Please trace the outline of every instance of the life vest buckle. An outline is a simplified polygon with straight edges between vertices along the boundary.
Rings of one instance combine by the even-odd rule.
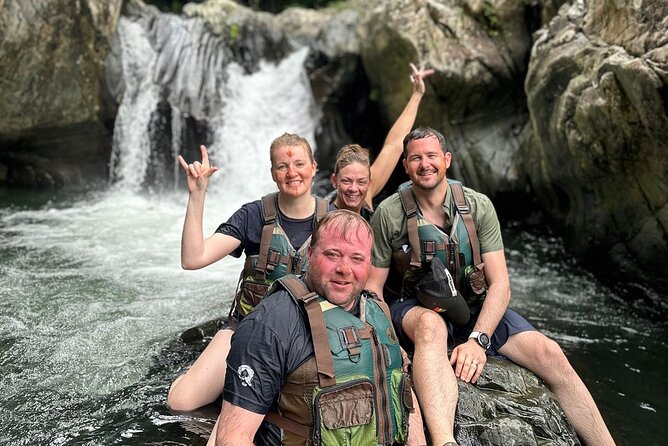
[[[348,327],[344,327],[338,329],[341,342],[343,348],[347,349],[349,358],[352,362],[357,363],[360,359],[361,350],[360,349],[361,345],[362,345],[359,333],[357,328],[353,326]]]

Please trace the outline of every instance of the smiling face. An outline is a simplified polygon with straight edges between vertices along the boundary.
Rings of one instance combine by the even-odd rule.
[[[436,188],[445,178],[447,168],[449,168],[451,160],[451,152],[444,153],[439,144],[438,140],[434,137],[427,136],[427,137],[410,141],[406,147],[406,156],[403,162],[404,167],[414,186],[424,190],[430,190]]]
[[[348,215],[339,214],[343,219],[347,219],[349,223],[342,223],[335,221],[322,228],[316,238],[316,242],[308,251],[308,263],[306,277],[307,284],[311,290],[326,298],[330,302],[341,307],[346,310],[350,310],[363,289],[369,274],[372,242],[371,230],[358,214]],[[329,214],[342,213],[352,214],[347,211],[334,211]]]
[[[315,162],[311,160],[306,149],[300,145],[290,146],[285,145],[277,147],[273,150],[271,158],[272,164],[271,171],[273,180],[275,181],[281,194],[297,197],[310,192],[313,179],[315,175],[317,166]]]
[[[336,206],[340,209],[348,209],[357,212],[359,212],[366,198],[370,185],[370,172],[369,167],[356,162],[354,162],[340,169],[337,174],[332,174],[331,180],[333,185],[337,192]]]

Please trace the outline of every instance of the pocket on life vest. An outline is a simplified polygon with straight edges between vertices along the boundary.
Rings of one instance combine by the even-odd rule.
[[[349,444],[375,444],[376,434],[376,420],[374,406],[374,387],[370,380],[366,377],[351,378],[351,380],[323,389],[317,387],[314,391],[314,444],[330,445]]]
[[[259,304],[266,294],[273,281],[270,280],[258,281],[249,276],[241,284],[238,292],[235,298],[236,302],[236,309],[239,319],[243,318],[251,312],[253,308]]]
[[[480,296],[484,296],[488,288],[484,271],[484,263],[475,266],[474,267],[470,266],[465,269],[465,277],[467,278],[468,284],[470,288],[474,295]]]
[[[412,380],[408,374],[399,369],[394,369],[391,374],[391,378],[392,412],[394,419],[395,426],[401,427],[397,431],[395,435],[394,441],[403,445],[407,441],[409,426],[409,414],[414,411],[412,393]]]

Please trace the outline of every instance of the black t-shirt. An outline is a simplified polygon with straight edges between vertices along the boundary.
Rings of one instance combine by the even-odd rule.
[[[314,354],[310,331],[307,322],[307,318],[302,309],[285,290],[280,290],[268,296],[247,316],[240,322],[232,338],[232,345],[227,360],[227,370],[223,398],[234,405],[259,414],[264,414],[275,410],[279,394],[286,377]],[[264,421],[256,434],[255,441],[257,445],[273,445],[280,444],[280,430],[272,424]],[[359,316],[359,305],[350,312]]]
[[[240,322],[232,338],[232,345],[227,360],[227,370],[223,398],[234,405],[259,414],[265,414],[275,409],[278,395],[286,377],[300,365],[314,354],[311,336],[301,309],[285,290],[281,290],[268,296],[247,316]],[[273,445],[280,444],[280,430],[275,426],[267,422],[263,422],[255,437],[256,445]]]
[[[216,232],[230,236],[240,240],[241,245],[230,254],[235,257],[241,257],[243,251],[248,256],[259,254],[260,242],[264,223],[261,200],[245,204],[238,210],[224,223],[217,228]],[[293,247],[298,250],[311,234],[316,223],[314,214],[304,219],[293,219],[286,216],[278,209],[277,216],[277,221],[290,240]],[[334,209],[330,205],[330,210]]]

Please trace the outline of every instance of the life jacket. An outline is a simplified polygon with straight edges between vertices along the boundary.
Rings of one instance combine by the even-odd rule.
[[[277,219],[278,199],[278,192],[262,196],[262,214],[264,222],[258,255],[247,256],[239,280],[239,284],[234,303],[230,312],[231,320],[239,321],[249,313],[262,300],[273,281],[288,274],[303,274],[306,269],[306,252],[311,239],[310,235],[299,249],[295,249]],[[314,224],[328,212],[328,201],[316,197],[316,211]]]
[[[438,256],[450,272],[455,281],[456,288],[471,308],[481,304],[486,294],[487,285],[483,270],[484,264],[481,259],[480,246],[470,208],[465,198],[462,184],[458,181],[447,179],[456,207],[449,233],[443,231],[435,225],[424,219],[419,210],[409,182],[402,184],[398,191],[402,206],[407,218],[409,249],[395,251],[392,256],[393,273],[389,277],[385,288],[386,298],[405,298],[414,297],[415,293],[414,289],[424,273],[426,267],[434,256]]]
[[[387,306],[365,290],[360,297],[360,316],[357,317],[313,292],[297,277],[290,275],[277,280],[271,288],[283,287],[307,315],[315,354],[286,377],[278,402],[278,412],[269,413],[265,419],[283,429],[282,445],[380,445],[405,444],[408,432],[408,413],[413,411],[410,378],[402,369],[402,357]]]

